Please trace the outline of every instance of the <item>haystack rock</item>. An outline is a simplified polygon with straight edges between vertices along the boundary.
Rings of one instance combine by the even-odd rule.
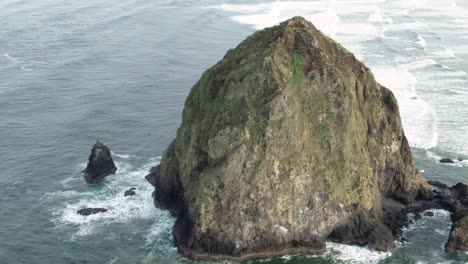
[[[88,183],[95,183],[100,181],[107,176],[115,173],[117,169],[114,163],[112,158],[110,149],[105,145],[98,140],[94,146],[93,146],[86,169],[83,171],[84,177]]]
[[[377,83],[369,69],[344,48],[323,34],[304,18],[296,17],[277,25],[254,33],[233,50],[229,50],[223,59],[205,72],[192,89],[185,103],[181,124],[175,139],[164,153],[160,165],[153,170],[147,179],[157,187],[154,197],[157,206],[171,211],[177,218],[173,230],[174,240],[181,254],[194,259],[230,259],[239,260],[295,253],[323,253],[326,240],[370,246],[380,250],[390,250],[394,245],[394,235],[384,222],[383,209],[384,201],[389,200],[402,206],[410,205],[417,199],[429,198],[432,194],[430,187],[414,167],[409,146],[403,131],[397,102],[392,92]]]

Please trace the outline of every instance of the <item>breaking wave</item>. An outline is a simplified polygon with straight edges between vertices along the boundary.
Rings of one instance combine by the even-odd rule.
[[[145,165],[135,168],[129,163],[121,161],[115,162],[118,169],[115,175],[107,176],[101,186],[89,186],[88,190],[81,192],[71,190],[59,191],[45,194],[45,198],[52,197],[58,197],[65,198],[66,202],[59,208],[53,212],[54,217],[53,221],[57,226],[64,225],[69,225],[77,228],[75,235],[80,236],[85,236],[97,232],[107,225],[114,223],[125,223],[137,219],[154,219],[157,210],[154,206],[152,198],[152,193],[154,189],[144,178],[152,166],[158,165],[160,157],[151,159]],[[80,209],[89,207],[107,208],[108,212],[85,216],[78,215],[76,212]],[[124,192],[132,187],[136,187],[136,194],[133,196],[124,197]],[[84,181],[80,178],[72,177],[71,181]]]

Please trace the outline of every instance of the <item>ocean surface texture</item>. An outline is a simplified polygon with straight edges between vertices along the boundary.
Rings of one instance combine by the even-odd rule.
[[[151,167],[158,164],[161,154],[175,136],[186,96],[203,71],[221,59],[227,50],[234,47],[255,30],[274,25],[292,16],[301,15],[313,22],[318,28],[341,43],[371,68],[378,81],[392,90],[397,95],[406,134],[410,142],[417,165],[426,178],[453,184],[468,181],[468,9],[453,0],[354,0],[332,1],[130,0],[125,1],[95,0],[68,1],[62,0],[1,0],[0,8],[0,264],[37,263],[195,263],[179,256],[172,243],[171,228],[174,220],[167,212],[155,209],[151,196],[153,188],[143,179]],[[443,249],[450,228],[449,213],[442,210],[434,210],[436,217],[425,217],[405,230],[408,242],[399,244],[393,252],[381,253],[364,248],[329,243],[327,252],[321,256],[292,256],[246,263],[468,263],[468,254],[447,256]],[[81,175],[93,143],[99,138],[111,147],[118,169],[117,174],[96,185],[87,185]],[[84,207],[106,207],[109,212],[86,217],[78,216],[75,211]],[[466,159],[452,164],[439,164],[440,157]],[[131,187],[136,187],[136,196],[124,197],[123,192]]]

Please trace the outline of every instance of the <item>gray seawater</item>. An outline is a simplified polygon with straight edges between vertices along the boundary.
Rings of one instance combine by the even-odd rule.
[[[353,52],[371,68],[379,82],[394,90],[400,104],[403,121],[418,167],[428,179],[436,179],[452,184],[460,181],[468,183],[468,161],[445,165],[436,162],[439,157],[468,158],[468,11],[453,1],[418,0],[410,1],[357,0],[339,1],[300,1],[128,0],[124,1],[96,0],[69,1],[61,0],[1,0],[0,8],[0,263],[194,263],[179,256],[173,246],[170,232],[174,219],[165,212],[154,208],[151,197],[152,188],[143,178],[150,168],[158,163],[162,152],[175,135],[186,95],[205,69],[220,60],[228,49],[234,47],[254,30],[273,25],[294,15],[302,15],[314,22],[319,29],[336,39]],[[442,250],[450,228],[448,212],[437,210],[434,218],[427,217],[406,229],[407,243],[400,243],[392,253],[381,253],[359,247],[329,244],[327,253],[321,256],[291,256],[248,263],[468,263],[468,254],[447,256]],[[90,186],[85,184],[79,172],[85,167],[90,148],[98,137],[111,146],[119,170],[116,175],[108,178],[101,184]],[[108,213],[84,217],[75,214],[76,210],[86,206],[110,208]],[[123,192],[130,187],[137,187],[137,196],[123,198]]]

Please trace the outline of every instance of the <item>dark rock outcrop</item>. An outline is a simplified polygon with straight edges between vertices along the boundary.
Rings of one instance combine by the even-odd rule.
[[[336,228],[329,237],[330,240],[342,243],[360,245],[368,245],[378,250],[385,251],[392,249],[394,246],[394,236],[388,227],[382,222],[377,220],[369,215],[367,212],[361,210],[354,213],[354,217],[346,225]]]
[[[134,187],[130,188],[129,190],[125,191],[124,196],[124,197],[131,196],[135,195],[137,193],[135,192],[136,188]]]
[[[433,195],[429,186],[413,165],[410,149],[402,128],[397,101],[390,91],[376,82],[370,70],[345,49],[316,29],[311,23],[299,16],[274,27],[256,32],[234,49],[229,51],[222,60],[205,72],[186,100],[181,124],[175,139],[164,153],[161,163],[145,178],[156,187],[154,199],[157,206],[168,210],[177,217],[173,230],[174,240],[181,254],[196,259],[229,259],[240,260],[286,254],[323,252],[327,239],[339,242],[363,245],[367,244],[379,250],[387,250],[393,247],[395,238],[408,219],[394,225],[388,220],[404,218],[402,211],[417,200],[431,199]],[[388,199],[389,207],[383,208]]]
[[[108,210],[104,208],[84,208],[77,211],[77,214],[79,214],[83,216],[88,216],[88,215],[100,213],[107,212]]]
[[[86,169],[83,171],[85,180],[89,183],[96,183],[100,181],[107,176],[115,173],[117,169],[113,161],[109,148],[98,140],[94,146],[93,146]]]
[[[452,159],[448,158],[443,158],[438,161],[441,163],[454,163],[454,161]]]
[[[430,181],[432,180],[426,182],[429,182],[427,183],[435,187],[442,188],[447,188],[449,187],[445,184],[437,181]]]
[[[450,188],[446,187],[441,183],[434,181],[430,183],[434,186],[434,190],[436,194],[435,199],[431,202],[434,203],[433,207],[439,206],[451,212],[452,227],[450,232],[448,241],[445,247],[446,252],[450,253],[459,250],[464,251],[468,251],[468,185],[462,183],[458,183]]]
[[[145,176],[145,178],[151,185],[155,186],[155,179],[154,175],[158,172],[155,171],[159,169],[159,167],[154,167],[152,168],[151,169],[149,174]]]
[[[464,217],[453,223],[452,227],[450,232],[448,241],[445,247],[446,252],[451,253],[458,250],[461,251],[468,251],[468,216],[464,216]]]
[[[430,211],[428,211],[424,213],[424,217],[425,216],[433,217],[434,215],[434,213]]]

